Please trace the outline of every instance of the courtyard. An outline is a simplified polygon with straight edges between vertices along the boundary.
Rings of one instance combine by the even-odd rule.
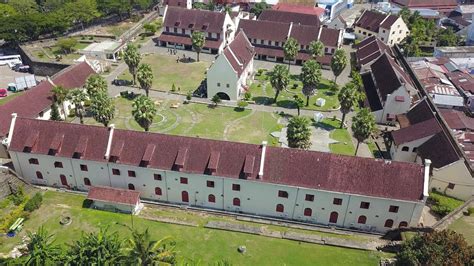
[[[56,240],[55,244],[65,245],[79,238],[83,232],[97,231],[101,226],[109,226],[111,231],[120,231],[123,237],[128,237],[130,233],[126,226],[131,226],[142,231],[148,227],[153,238],[158,240],[169,235],[175,243],[180,263],[184,261],[200,262],[205,265],[224,259],[235,265],[300,265],[377,265],[380,258],[390,256],[389,254],[371,251],[365,251],[313,244],[270,237],[205,228],[204,225],[211,221],[229,222],[243,224],[257,224],[238,221],[230,216],[219,216],[201,212],[194,212],[172,208],[166,208],[147,206],[143,212],[132,220],[130,215],[83,208],[84,195],[50,191],[46,191],[43,196],[43,204],[38,210],[34,211],[26,221],[22,232],[17,237],[0,239],[0,253],[7,253],[15,246],[19,244],[28,231],[33,231],[42,225],[51,233],[55,235]],[[314,231],[291,229],[285,227],[268,225],[264,228],[275,231],[286,231],[291,230],[328,237],[347,239],[353,241],[370,241],[370,237],[329,233]],[[153,221],[151,217],[167,217],[174,221],[192,224],[191,226]],[[72,221],[71,225],[62,225],[58,222],[65,216],[71,217]],[[241,244],[246,246],[247,252],[242,254],[236,250]]]
[[[449,229],[456,231],[458,233],[462,234],[470,245],[474,245],[474,213],[472,213],[468,216],[463,216],[457,220],[452,223],[449,227]]]

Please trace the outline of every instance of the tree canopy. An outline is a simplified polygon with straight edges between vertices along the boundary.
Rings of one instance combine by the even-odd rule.
[[[141,89],[145,90],[146,96],[148,96],[153,83],[153,74],[151,66],[148,64],[141,64],[138,68],[137,76],[139,84]]]
[[[307,149],[311,148],[311,136],[310,121],[306,117],[302,116],[298,116],[291,118],[287,127],[287,134],[288,146],[292,148]]]
[[[316,58],[324,55],[324,45],[321,41],[317,40],[319,41],[314,41],[310,42],[309,47],[310,52],[314,59],[316,59]]]
[[[138,50],[137,46],[134,46],[136,45],[129,43],[131,44],[128,44],[124,52],[124,60],[128,67],[129,71],[133,78],[133,83],[135,86],[136,82],[136,79],[139,65],[141,60],[141,56]]]
[[[132,108],[133,106],[132,114],[135,120],[145,131],[149,131],[149,129],[153,122],[153,120],[157,112],[156,105],[155,107],[154,101],[147,97],[142,95],[137,98],[133,101]]]
[[[335,78],[334,77],[334,82],[336,82],[337,78],[342,72],[345,68],[347,64],[348,60],[345,51],[342,49],[337,49],[331,59],[331,68]]]
[[[91,101],[90,110],[95,120],[107,127],[111,121],[114,117],[115,113],[115,104],[112,98],[109,97],[106,91],[99,91],[91,97]]]
[[[353,132],[353,136],[358,140],[357,145],[355,153],[356,156],[360,143],[368,139],[375,129],[375,118],[368,108],[361,108],[357,113],[352,119],[352,123],[351,128]]]
[[[343,127],[345,118],[347,113],[349,113],[352,108],[361,100],[363,94],[359,92],[356,86],[353,82],[351,82],[347,84],[339,91],[338,98],[341,106],[340,110],[343,115],[342,117],[341,124],[341,128]]]
[[[320,65],[314,60],[308,60],[303,64],[302,69],[300,75],[300,80],[302,81],[303,85],[302,92],[307,98],[306,106],[310,105],[309,104],[309,97],[315,94],[321,79],[321,72]]]
[[[205,36],[203,32],[198,31],[194,31],[191,36],[192,46],[195,51],[196,51],[197,55],[197,60],[199,63],[199,56],[201,51],[204,46],[205,42]]]
[[[270,82],[275,92],[274,102],[276,102],[280,92],[285,89],[288,85],[290,81],[290,75],[287,67],[279,64],[273,68],[273,70],[270,74]]]
[[[289,37],[283,46],[284,55],[285,59],[289,61],[288,64],[288,68],[290,68],[291,61],[293,61],[296,57],[298,55],[299,47],[298,41],[295,38]]]

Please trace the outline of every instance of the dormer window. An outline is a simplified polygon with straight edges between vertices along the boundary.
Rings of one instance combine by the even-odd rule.
[[[188,25],[188,28],[193,28],[194,26],[194,24],[192,23]]]

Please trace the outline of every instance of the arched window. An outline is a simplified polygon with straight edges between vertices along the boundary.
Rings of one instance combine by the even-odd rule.
[[[187,191],[182,191],[181,196],[182,194],[182,202],[189,202],[189,195]]]
[[[367,219],[366,216],[362,215],[360,217],[359,215],[358,222],[360,224],[365,224]]]
[[[399,223],[399,228],[406,227],[408,226],[408,223],[405,221],[403,221]]]
[[[240,206],[240,199],[238,198],[234,198],[233,201],[233,205],[236,206]]]
[[[43,179],[43,176],[41,172],[40,171],[36,171],[36,177],[39,179]]]
[[[403,148],[402,146],[402,151],[408,152],[409,151],[409,147],[408,146],[404,146]]]
[[[213,194],[209,194],[208,197],[208,202],[213,203],[217,202],[216,201],[215,196]]]
[[[162,195],[162,191],[160,187],[155,187],[155,194],[161,196]]]
[[[89,186],[91,186],[91,182],[89,178],[84,178],[84,185]]]
[[[312,216],[312,209],[310,208],[305,208],[304,211],[304,216]]]
[[[60,180],[62,185],[64,186],[68,186],[67,179],[65,175],[60,175]]]
[[[283,204],[277,204],[276,207],[276,212],[284,212],[284,208]]]
[[[131,190],[135,190],[135,188],[133,184],[129,183],[128,185],[128,189]]]
[[[338,213],[336,212],[331,212],[330,216],[329,223],[337,223],[338,217]]]
[[[384,227],[391,228],[392,228],[394,221],[391,219],[387,219],[385,222]]]

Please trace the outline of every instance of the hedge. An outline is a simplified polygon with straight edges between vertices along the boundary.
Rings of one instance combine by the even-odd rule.
[[[42,200],[42,194],[39,192],[37,192],[32,198],[27,201],[25,205],[24,210],[28,212],[31,212],[37,209],[41,206]]]

